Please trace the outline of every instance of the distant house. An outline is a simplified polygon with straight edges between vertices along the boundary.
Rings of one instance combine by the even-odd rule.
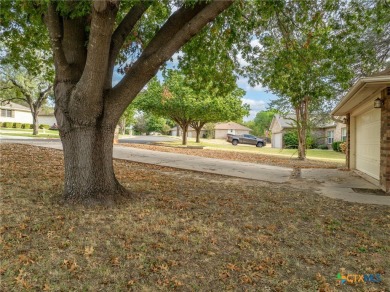
[[[280,149],[285,147],[284,146],[283,139],[283,135],[289,130],[295,128],[293,120],[295,116],[293,115],[287,115],[283,117],[279,114],[275,114],[271,122],[271,124],[269,130],[270,130],[272,135],[271,138],[271,147]]]
[[[39,116],[39,124],[43,124],[51,126],[55,123],[57,123],[56,119],[54,115],[54,112],[52,108],[43,108],[40,113]]]
[[[30,108],[11,102],[6,102],[8,103],[0,103],[0,122],[24,123],[32,124],[32,117],[31,113]]]
[[[373,76],[359,79],[342,99],[332,112],[332,116],[345,119],[347,128],[347,167],[352,170],[356,170],[360,174],[371,181],[377,184],[385,191],[390,192],[390,68]]]
[[[32,124],[33,122],[32,116],[30,108],[16,103],[10,102],[4,102],[0,104],[0,123],[7,122],[27,124]],[[53,125],[56,121],[55,117],[52,111],[47,112],[43,111],[39,116],[39,124]]]
[[[228,134],[240,135],[241,134],[248,134],[252,130],[249,128],[234,122],[223,122],[221,123],[216,123],[213,132],[213,138],[218,139],[226,139]],[[182,133],[182,131],[180,127],[175,127],[171,129],[171,135],[173,136],[177,136],[177,131],[179,131],[179,137]],[[191,127],[189,127],[187,136],[190,137],[196,137],[196,131]],[[206,128],[202,128],[200,135],[202,137],[204,136],[206,132]]]
[[[347,138],[346,133],[346,125],[342,123],[337,123],[332,121],[324,125],[322,125],[312,130],[313,136],[317,138],[317,143],[320,144],[327,145],[329,149],[332,147],[332,143],[336,141],[346,141]],[[294,120],[296,119],[295,115],[291,114],[284,116],[279,114],[275,114],[271,122],[270,129],[272,135],[271,142],[272,148],[276,148],[280,149],[285,147],[283,140],[283,135],[287,132],[295,128],[295,124]]]

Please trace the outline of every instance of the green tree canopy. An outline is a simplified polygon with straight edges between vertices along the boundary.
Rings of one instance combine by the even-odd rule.
[[[241,99],[244,94],[243,90],[237,87],[232,91],[226,94],[225,90],[219,91],[210,80],[201,86],[193,80],[178,71],[170,70],[166,73],[163,85],[156,78],[148,84],[148,89],[137,99],[136,104],[139,109],[147,112],[151,112],[157,115],[169,118],[177,123],[183,129],[183,144],[186,144],[188,126],[193,125],[197,132],[207,123],[230,120],[236,120],[241,118],[248,113],[249,109],[248,105],[243,105]]]

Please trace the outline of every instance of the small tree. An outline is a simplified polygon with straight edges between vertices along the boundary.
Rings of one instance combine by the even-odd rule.
[[[52,75],[53,74],[52,69],[49,68],[42,63],[42,69],[39,73],[31,74],[23,67],[16,68],[9,66],[1,66],[1,89],[5,93],[0,96],[0,102],[7,102],[14,101],[18,103],[26,103],[29,107],[32,115],[33,125],[33,135],[37,135],[39,127],[39,114],[43,105],[46,103],[49,96],[53,94]]]
[[[148,112],[161,116],[169,118],[178,124],[182,130],[182,144],[186,146],[188,128],[190,125],[196,130],[197,136],[196,142],[200,142],[200,132],[202,128],[206,123],[230,120],[235,120],[240,118],[249,112],[249,105],[242,105],[241,99],[245,92],[237,87],[231,92],[224,95],[219,95],[219,91],[212,87],[212,82],[204,84],[202,90],[197,90],[191,87],[189,79],[178,71],[169,70],[165,76],[165,80],[164,84],[160,84],[158,80],[153,80],[148,86],[148,88],[140,97],[136,102],[138,107],[142,110]]]

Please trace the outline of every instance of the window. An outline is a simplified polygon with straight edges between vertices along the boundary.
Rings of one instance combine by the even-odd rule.
[[[328,144],[332,144],[334,140],[334,132],[332,129],[331,131],[327,131],[327,142]]]
[[[13,117],[13,111],[8,109],[1,109],[1,116],[4,117]]]
[[[343,142],[347,141],[347,134],[346,127],[345,127],[341,129],[341,141]]]

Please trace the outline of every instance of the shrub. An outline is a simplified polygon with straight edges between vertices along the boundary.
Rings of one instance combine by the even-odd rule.
[[[320,145],[319,146],[318,144],[317,149],[325,150],[328,150],[328,146],[324,144]]]
[[[296,132],[291,132],[293,131],[289,132],[288,132],[283,135],[283,141],[286,148],[294,148],[294,149],[298,148],[298,137]]]
[[[27,123],[23,124],[22,123],[22,128],[25,129],[31,129],[32,127],[32,125]]]
[[[20,129],[22,127],[22,123],[13,123],[13,128],[17,128]]]
[[[49,125],[45,124],[41,124],[40,126],[39,124],[39,129],[48,129],[51,127]]]
[[[337,142],[333,142],[332,144],[332,148],[334,151],[341,152],[340,144],[344,142],[338,141]]]
[[[286,148],[290,148],[297,149],[298,147],[299,142],[298,141],[298,136],[296,132],[294,131],[290,131],[292,132],[288,132],[283,135],[283,140],[285,147]],[[316,147],[317,146],[316,143],[315,139],[312,135],[308,134],[306,138],[306,148],[308,149],[312,149]]]
[[[11,122],[5,122],[4,125],[5,128],[13,128],[13,123]]]

